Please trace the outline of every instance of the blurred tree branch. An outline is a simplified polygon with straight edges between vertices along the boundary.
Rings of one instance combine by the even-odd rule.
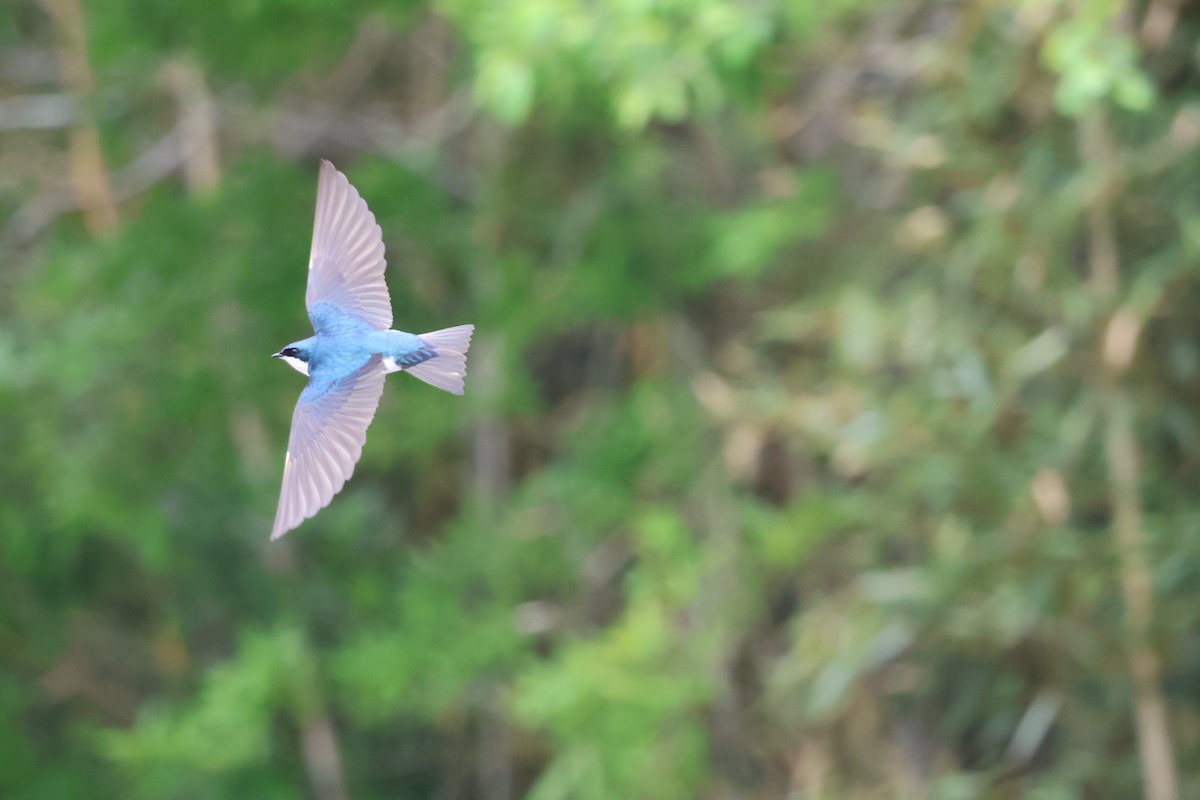
[[[1099,351],[1106,367],[1096,388],[1105,408],[1104,449],[1111,489],[1114,542],[1128,629],[1128,670],[1134,689],[1135,715],[1145,795],[1148,800],[1175,800],[1178,796],[1178,783],[1166,705],[1161,688],[1161,667],[1149,635],[1154,621],[1153,585],[1147,561],[1141,497],[1141,476],[1134,415],[1127,390],[1121,385],[1136,352],[1141,325],[1129,309],[1120,308],[1111,316],[1102,333]],[[1122,166],[1112,144],[1104,111],[1096,108],[1079,119],[1081,160],[1100,175],[1098,184],[1087,198],[1086,217],[1088,244],[1087,255],[1091,287],[1098,309],[1109,307],[1119,285],[1119,254],[1111,206],[1121,187]]]
[[[117,208],[112,195],[98,133],[88,107],[93,81],[87,53],[87,35],[79,0],[43,0],[43,4],[53,21],[57,40],[58,59],[63,81],[78,106],[75,121],[71,131],[69,146],[72,183],[77,202],[89,230],[95,235],[114,228],[118,220]]]
[[[193,63],[177,59],[166,64],[162,69],[163,79],[176,102],[179,120],[176,130],[179,135],[184,178],[190,191],[198,193],[210,191],[216,187],[220,177],[217,143],[218,123],[215,104],[200,70]]]

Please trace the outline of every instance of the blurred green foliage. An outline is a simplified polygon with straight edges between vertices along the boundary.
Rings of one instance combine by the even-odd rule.
[[[78,42],[62,32],[75,0],[19,1],[11,20],[0,16],[0,96],[79,93],[66,130],[0,104],[0,564],[0,796],[163,798],[829,798],[1190,797],[1200,790],[1200,607],[1198,323],[1200,85],[1195,11],[1162,2],[819,3],[713,0],[202,1],[92,0],[81,5],[92,81],[59,80]],[[303,278],[318,157],[331,157],[365,196],[384,230],[397,326],[412,331],[476,322],[466,398],[458,400],[402,376],[391,379],[355,477],[329,508],[278,543],[266,542],[297,378],[265,356],[306,332]],[[106,231],[87,221],[96,175],[107,176],[120,222]]]

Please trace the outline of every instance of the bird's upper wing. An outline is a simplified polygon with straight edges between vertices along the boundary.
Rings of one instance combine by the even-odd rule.
[[[350,477],[361,454],[367,429],[375,414],[383,389],[385,372],[380,357],[376,355],[350,375],[335,381],[311,380],[301,395],[294,411],[278,507],[271,535],[272,540],[278,538],[327,505]]]
[[[365,202],[343,174],[336,170],[330,162],[323,160],[320,165],[313,235],[310,255],[306,302],[315,329],[321,331],[321,314],[314,314],[314,308],[322,303],[331,303],[377,330],[390,329],[392,321],[392,309],[384,275],[386,265],[381,230]]]

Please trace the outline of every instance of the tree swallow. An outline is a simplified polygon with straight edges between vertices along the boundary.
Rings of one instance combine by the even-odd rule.
[[[386,264],[381,229],[362,198],[343,174],[323,159],[320,166],[305,306],[316,335],[293,343],[273,354],[309,378],[294,410],[278,506],[270,539],[277,539],[328,505],[352,474],[383,391],[385,374],[403,370],[435,387],[462,396],[467,354],[474,325],[463,325],[418,335],[391,329],[392,311],[384,274]]]

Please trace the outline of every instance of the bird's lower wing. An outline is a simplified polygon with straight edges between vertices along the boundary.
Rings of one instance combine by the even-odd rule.
[[[333,382],[311,381],[302,393],[294,411],[278,507],[271,535],[272,540],[278,538],[327,505],[350,477],[360,456],[368,428],[376,412],[383,389],[385,372],[380,358],[375,356],[349,376]]]

